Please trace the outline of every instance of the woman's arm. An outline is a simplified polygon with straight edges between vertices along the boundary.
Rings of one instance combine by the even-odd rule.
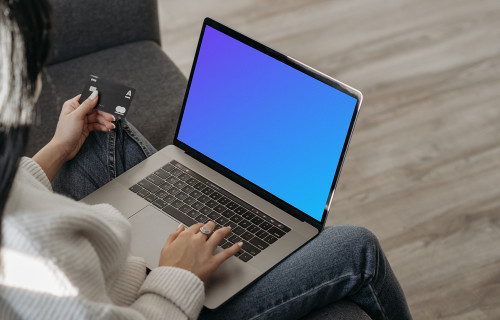
[[[107,132],[115,128],[115,125],[111,122],[116,119],[111,114],[105,113],[94,109],[98,101],[97,97],[98,93],[95,90],[90,97],[81,104],[78,103],[80,95],[64,103],[54,136],[51,141],[34,156],[33,160],[38,163],[45,173],[51,182],[64,163],[74,158],[78,152],[91,131],[98,130],[98,131]]]

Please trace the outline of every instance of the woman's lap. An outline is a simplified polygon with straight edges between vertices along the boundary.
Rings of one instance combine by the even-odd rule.
[[[203,309],[199,319],[298,319],[315,310],[342,299],[350,299],[361,307],[374,319],[411,319],[404,295],[385,257],[375,236],[365,228],[350,226],[336,226],[327,228],[314,239],[279,264],[255,283],[241,292],[226,304],[215,310]]]
[[[107,133],[95,131],[91,132],[76,157],[64,165],[53,180],[52,185],[55,192],[66,195],[76,200],[80,200],[97,189],[123,173],[157,151],[142,135],[134,126],[125,120],[118,120],[116,123],[116,129]]]
[[[386,259],[375,236],[364,228],[349,226],[328,227],[315,238],[279,264],[255,283],[245,289],[221,307],[215,310],[203,309],[199,319],[240,319],[244,318],[265,319],[287,319],[300,318],[314,310],[339,300],[347,298],[358,304],[374,319],[411,319],[403,292]],[[53,182],[54,191],[79,200],[145,159],[156,151],[146,139],[128,121],[117,121],[117,128],[109,133],[92,132],[76,157],[64,165]]]

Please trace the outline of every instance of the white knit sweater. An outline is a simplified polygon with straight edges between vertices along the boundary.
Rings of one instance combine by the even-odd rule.
[[[171,267],[160,267],[155,269],[146,277],[146,267],[143,259],[129,255],[131,232],[130,224],[116,209],[106,204],[90,206],[53,193],[50,183],[42,169],[31,159],[23,158],[20,165],[4,211],[2,231],[3,238],[0,253],[0,319],[195,319],[201,310],[204,299],[204,286],[200,279],[188,271]]]

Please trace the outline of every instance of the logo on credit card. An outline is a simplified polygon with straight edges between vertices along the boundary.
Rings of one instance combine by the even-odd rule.
[[[124,115],[126,111],[126,108],[125,108],[121,106],[117,106],[115,109],[115,113],[119,114],[120,115]]]

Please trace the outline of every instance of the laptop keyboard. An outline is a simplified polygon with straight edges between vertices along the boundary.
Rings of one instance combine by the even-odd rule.
[[[174,160],[131,187],[130,190],[189,227],[196,223],[205,223],[209,221],[214,221],[217,229],[224,226],[231,226],[233,232],[218,245],[223,248],[228,248],[235,243],[242,241],[244,247],[235,255],[241,260],[245,262],[250,260],[291,230],[291,229],[223,189]]]

